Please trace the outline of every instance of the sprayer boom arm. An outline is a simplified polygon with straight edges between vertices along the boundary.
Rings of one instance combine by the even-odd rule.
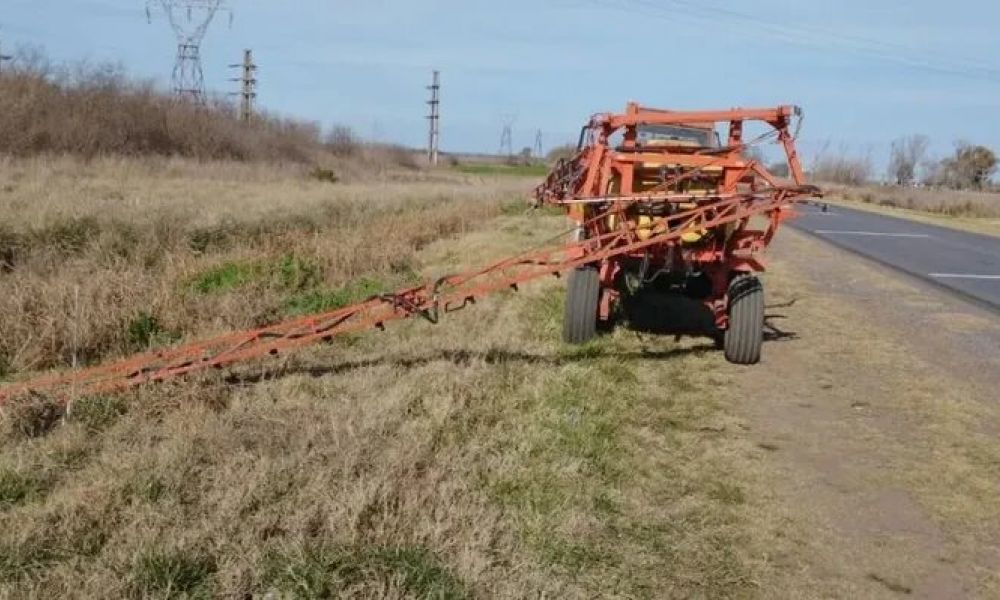
[[[789,188],[762,194],[730,194],[669,217],[667,230],[650,237],[641,236],[632,228],[624,228],[576,243],[553,245],[527,252],[480,269],[442,278],[432,283],[374,297],[363,302],[333,311],[293,319],[263,328],[224,335],[215,338],[143,354],[105,365],[9,385],[0,389],[0,406],[16,397],[31,394],[43,394],[64,402],[76,397],[115,392],[150,382],[157,382],[211,368],[217,368],[266,356],[274,356],[345,334],[383,327],[389,322],[419,315],[435,323],[441,315],[461,309],[494,292],[516,288],[523,283],[657,245],[680,244],[682,233],[706,229],[742,220],[758,214],[776,214],[803,195],[800,190]],[[611,209],[597,218],[606,218],[625,209],[628,203],[616,201]]]

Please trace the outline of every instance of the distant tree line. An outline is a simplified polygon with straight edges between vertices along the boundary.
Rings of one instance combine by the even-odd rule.
[[[900,186],[922,185],[958,189],[982,190],[991,187],[991,178],[996,173],[998,162],[997,154],[988,147],[963,141],[956,142],[952,155],[937,159],[928,156],[930,141],[927,136],[916,134],[898,138],[892,142],[887,165],[886,179],[891,183]],[[851,185],[860,185],[872,181],[876,175],[871,150],[860,154],[848,152],[843,146],[837,151],[832,151],[828,142],[817,153],[812,166],[812,176],[818,180]]]

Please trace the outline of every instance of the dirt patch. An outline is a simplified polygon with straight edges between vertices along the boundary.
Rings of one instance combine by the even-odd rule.
[[[791,341],[768,344],[763,365],[743,372],[738,382],[746,400],[743,405],[759,444],[774,449],[767,455],[776,470],[775,493],[795,531],[806,534],[792,542],[796,550],[788,568],[778,572],[769,586],[797,596],[874,597],[881,596],[958,597],[998,594],[995,572],[1000,560],[996,534],[1000,531],[1000,490],[995,489],[1000,446],[988,432],[1000,423],[993,391],[1000,380],[997,353],[976,353],[977,348],[997,346],[1000,329],[994,317],[934,290],[925,289],[797,232],[787,232],[774,248],[773,274],[767,276],[770,321],[796,334]]]

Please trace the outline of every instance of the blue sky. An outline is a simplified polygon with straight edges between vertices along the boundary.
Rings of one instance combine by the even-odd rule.
[[[531,146],[537,129],[543,130],[546,147],[570,140],[590,113],[622,108],[627,99],[665,108],[709,108],[796,103],[807,112],[802,143],[806,157],[824,144],[869,152],[881,163],[892,138],[916,132],[931,136],[933,154],[947,154],[957,138],[1000,148],[1000,68],[1000,2],[980,0],[845,0],[821,3],[790,0],[725,1],[721,0],[422,0],[298,0],[292,1],[229,0],[236,17],[221,16],[211,27],[202,50],[207,86],[220,93],[234,89],[225,66],[240,59],[242,47],[253,48],[260,66],[260,105],[281,114],[352,126],[363,136],[418,146],[425,144],[425,90],[432,67],[442,70],[442,147],[451,150],[496,152],[504,116],[514,116],[514,146]],[[5,0],[0,17],[0,40],[8,50],[19,45],[39,46],[55,61],[120,62],[129,73],[168,85],[175,43],[166,21],[155,12],[152,25],[146,22],[144,0]]]

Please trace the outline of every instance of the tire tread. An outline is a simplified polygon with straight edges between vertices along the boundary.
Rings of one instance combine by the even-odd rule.
[[[581,267],[571,272],[568,278],[564,319],[563,338],[565,342],[572,344],[580,344],[590,340],[597,334],[597,313],[600,291],[599,273],[595,267]]]
[[[729,326],[724,335],[724,351],[726,359],[731,363],[748,365],[759,363],[763,339],[764,317],[765,308],[763,287],[758,278],[747,275],[738,275],[729,285]]]

